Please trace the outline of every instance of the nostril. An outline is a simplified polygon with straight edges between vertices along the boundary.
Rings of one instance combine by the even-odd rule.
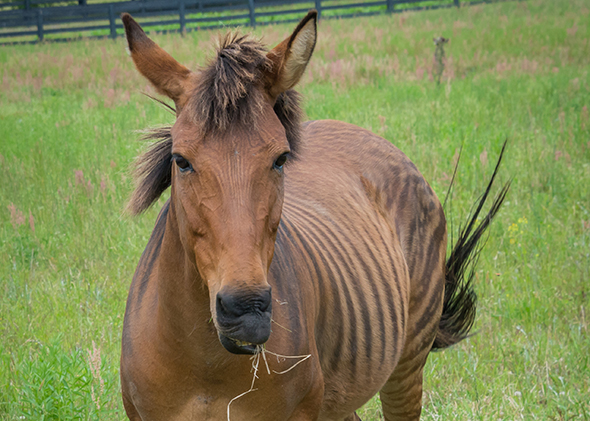
[[[271,288],[267,288],[269,289],[262,293],[260,298],[259,305],[259,309],[261,312],[265,312],[270,309],[269,308],[271,304]]]
[[[218,293],[217,296],[217,306],[218,310],[222,311],[226,314],[227,310],[224,304],[222,296]]]
[[[236,308],[235,302],[230,295],[223,294],[218,292],[217,297],[217,310],[221,315],[226,316],[233,316],[235,317],[240,315],[239,308]]]

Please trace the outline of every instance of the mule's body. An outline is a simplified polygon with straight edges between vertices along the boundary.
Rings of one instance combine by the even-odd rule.
[[[421,368],[435,336],[442,308],[446,238],[445,220],[439,201],[413,164],[397,148],[366,130],[335,121],[315,121],[306,124],[300,157],[286,169],[284,207],[269,275],[274,298],[273,331],[266,349],[287,356],[313,355],[286,374],[267,373],[262,366],[253,391],[231,404],[231,420],[342,420],[348,417],[392,379],[387,387],[394,389],[404,385],[408,374],[421,377]],[[250,358],[225,353],[210,318],[208,291],[185,284],[186,257],[179,253],[176,260],[157,259],[162,248],[179,248],[174,218],[167,203],[159,217],[131,287],[123,336],[123,390],[128,408],[134,407],[143,419],[225,419],[229,401],[249,388],[253,374]],[[414,400],[408,411],[419,412],[421,389],[414,386],[402,400]],[[283,371],[297,362],[268,356],[271,370]],[[398,377],[396,368],[403,355],[404,369]],[[381,400],[387,405],[393,398],[384,395]]]
[[[125,408],[131,420],[357,421],[355,411],[379,391],[386,421],[419,419],[421,410],[422,370],[432,348],[444,348],[465,338],[475,318],[475,298],[469,280],[463,281],[465,264],[471,260],[479,239],[502,202],[506,189],[499,195],[486,218],[479,225],[474,224],[494,180],[494,176],[446,263],[447,237],[443,209],[433,191],[410,160],[387,141],[363,129],[342,122],[316,121],[301,124],[298,95],[292,89],[303,73],[315,46],[317,12],[311,11],[291,35],[270,51],[248,37],[226,36],[209,67],[193,73],[152,42],[130,15],[123,15],[130,53],[138,69],[159,91],[174,100],[177,118],[173,126],[152,132],[157,141],[138,161],[139,182],[129,206],[135,214],[144,211],[170,186],[171,197],[162,210],[132,282],[125,314],[120,375]]]

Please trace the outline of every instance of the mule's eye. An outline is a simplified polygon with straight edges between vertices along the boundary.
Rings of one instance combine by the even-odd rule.
[[[273,168],[277,170],[281,170],[283,166],[287,160],[289,153],[283,153],[277,158],[273,165]]]
[[[178,167],[180,171],[184,173],[185,172],[191,171],[193,170],[192,166],[189,161],[180,155],[174,154],[172,158]]]

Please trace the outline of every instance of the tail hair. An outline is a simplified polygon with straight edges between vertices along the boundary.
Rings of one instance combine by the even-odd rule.
[[[468,337],[474,322],[476,313],[477,296],[473,286],[473,280],[475,273],[475,269],[482,246],[480,241],[483,235],[500,208],[510,188],[510,181],[505,184],[495,198],[486,216],[478,223],[478,217],[489,196],[504,154],[507,142],[505,141],[493,173],[485,191],[476,202],[472,213],[466,226],[460,230],[458,238],[446,263],[445,291],[442,314],[437,334],[432,349],[437,350],[446,348],[459,342]]]

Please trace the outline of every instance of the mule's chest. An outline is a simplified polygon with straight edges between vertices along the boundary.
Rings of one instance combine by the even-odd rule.
[[[209,365],[205,364],[192,365],[189,358],[177,364],[169,359],[163,360],[157,355],[146,351],[142,358],[137,358],[125,366],[121,378],[124,399],[127,407],[132,407],[142,421],[161,420],[181,421],[188,420],[250,420],[271,421],[290,420],[310,390],[312,365],[304,364],[285,374],[278,374],[287,362],[278,363],[276,358],[267,357],[267,363],[260,359],[255,373],[253,362],[248,355],[234,356],[228,354],[233,363],[225,366],[219,361]],[[270,373],[265,369],[268,363]]]
[[[206,391],[200,388],[193,393],[187,390],[177,390],[161,391],[161,395],[151,395],[143,394],[140,399],[134,399],[134,405],[142,421],[168,420],[173,421],[214,420],[249,421],[254,420],[267,421],[290,420],[294,406],[285,400],[285,396],[281,396],[280,387],[273,389],[264,387],[256,388],[248,393],[241,395],[250,389],[250,385],[246,385],[243,392],[237,393],[231,398],[227,394],[216,388]],[[235,387],[227,387],[231,390],[235,390]]]

